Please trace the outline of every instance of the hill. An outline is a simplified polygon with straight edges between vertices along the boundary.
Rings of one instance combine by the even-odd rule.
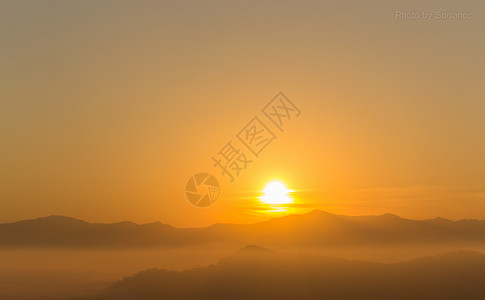
[[[461,251],[394,264],[385,264],[356,261],[306,254],[285,254],[253,246],[241,249],[232,255],[223,259],[216,265],[180,272],[152,269],[140,272],[116,283],[101,294],[100,299],[108,300],[149,299],[306,299],[467,299],[479,299],[479,295],[483,295],[482,283],[485,282],[485,255],[475,252]]]
[[[279,245],[305,247],[324,246],[339,246],[428,243],[485,243],[485,221],[469,220],[452,221],[440,218],[425,220],[408,220],[389,214],[374,216],[350,216],[336,215],[321,211],[314,211],[307,214],[287,216],[253,224],[238,225],[234,224],[218,224],[203,228],[176,228],[159,222],[139,225],[131,222],[124,222],[108,224],[89,223],[69,217],[55,216],[4,224],[0,224],[0,247],[64,247],[87,248],[127,248],[192,246],[209,243],[258,244],[269,246]]]

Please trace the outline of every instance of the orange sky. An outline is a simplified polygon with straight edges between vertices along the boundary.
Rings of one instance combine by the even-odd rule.
[[[295,1],[266,1],[262,3],[239,1],[172,1],[32,2],[2,1],[0,10],[0,223],[58,213],[100,223],[127,220],[143,223],[157,220],[177,226],[198,226],[221,222],[252,222],[269,218],[272,214],[255,214],[258,194],[269,180],[279,179],[296,192],[298,213],[317,208],[343,214],[375,214],[389,212],[411,218],[446,217],[454,219],[468,217],[485,219],[485,84],[485,46],[483,2],[454,3],[450,1],[386,3]],[[233,184],[226,182],[212,165],[211,158],[249,122],[279,91],[283,91],[301,110],[301,116],[293,120]],[[194,173],[206,171],[217,175],[221,183],[221,196],[213,206],[203,209],[193,207],[184,197],[185,182]],[[471,20],[395,20],[395,10],[435,11],[471,11],[476,16]]]

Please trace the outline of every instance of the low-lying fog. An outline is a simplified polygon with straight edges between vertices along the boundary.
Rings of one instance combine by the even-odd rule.
[[[59,298],[61,299],[76,296],[89,296],[94,295],[114,282],[124,277],[149,268],[156,268],[172,270],[184,270],[216,263],[222,258],[232,254],[245,245],[211,245],[171,249],[103,250],[33,249],[7,249],[0,250],[0,299],[9,300],[38,299],[42,296]],[[268,247],[274,250],[286,252],[305,252],[357,260],[391,263],[462,249],[479,251],[485,254],[485,245],[430,245],[418,247],[389,246],[383,247],[339,247],[327,248],[295,249]]]

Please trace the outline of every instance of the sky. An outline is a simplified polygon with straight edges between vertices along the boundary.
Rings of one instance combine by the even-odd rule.
[[[126,220],[142,223],[158,221],[180,227],[196,227],[219,223],[250,223],[281,215],[320,209],[335,213],[354,215],[392,213],[409,218],[485,218],[485,28],[484,1],[208,1],[0,1],[0,223],[51,215],[66,215],[93,222],[114,222]],[[211,159],[256,116],[269,124],[276,137],[231,184]],[[220,183],[220,197],[208,208],[195,207],[185,198],[185,184],[192,175],[202,172],[213,174]],[[271,213],[257,200],[267,182],[280,179],[293,193],[295,203],[287,212]],[[263,114],[261,109],[282,91],[302,113],[291,119],[281,133]],[[396,18],[397,12],[432,12],[432,20]],[[471,19],[438,19],[438,12],[464,12],[473,14]]]

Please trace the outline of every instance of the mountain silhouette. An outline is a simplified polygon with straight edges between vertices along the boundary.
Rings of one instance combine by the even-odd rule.
[[[98,299],[108,300],[147,299],[306,299],[424,299],[428,300],[439,299],[480,299],[479,295],[483,296],[483,289],[482,285],[485,280],[485,255],[470,251],[460,251],[393,264],[387,264],[357,261],[309,254],[289,254],[272,251],[261,247],[249,246],[238,251],[232,255],[221,260],[218,264],[180,272],[155,269],[150,269],[125,278],[105,290]]]
[[[169,247],[191,246],[215,242],[244,244],[257,244],[267,246],[281,245],[302,247],[323,246],[344,246],[386,244],[441,243],[481,243],[485,242],[485,221],[464,219],[459,221],[453,221],[440,218],[425,220],[407,220],[391,214],[372,216],[351,216],[337,215],[317,210],[303,215],[292,215],[253,224],[217,224],[203,228],[176,228],[159,222],[139,225],[131,222],[122,222],[109,224],[91,223],[67,217],[55,216],[4,224],[0,224],[0,247],[40,247],[119,248]]]

